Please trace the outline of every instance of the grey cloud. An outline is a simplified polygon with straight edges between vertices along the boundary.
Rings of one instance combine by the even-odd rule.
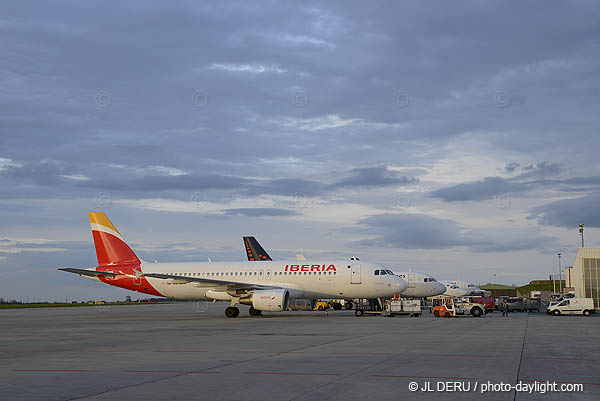
[[[544,177],[555,176],[562,171],[562,164],[555,162],[549,162],[546,161],[535,164],[531,164],[522,166],[523,173],[518,178],[540,178]]]
[[[533,250],[542,250],[558,244],[558,239],[542,234],[538,229],[504,228],[499,227],[475,229],[464,227],[452,220],[438,218],[422,214],[389,214],[384,214],[371,216],[359,222],[361,226],[366,227],[364,234],[376,237],[372,239],[365,239],[354,244],[360,246],[378,246],[405,249],[441,249],[459,247],[464,247],[473,252],[503,252]]]
[[[506,164],[504,170],[509,173],[512,173],[520,167],[520,163],[514,162],[510,162]]]
[[[487,177],[481,180],[477,181],[458,184],[433,191],[429,194],[432,197],[439,198],[447,202],[464,201],[479,201],[492,199],[500,194],[517,193],[523,192],[544,186],[549,187],[553,185],[562,185],[570,183],[574,179],[568,179],[558,180],[549,178],[559,174],[562,170],[562,166],[560,163],[544,161],[536,164],[523,165],[513,162],[506,165],[505,170],[510,173],[514,172],[520,168],[522,173],[512,178],[494,177]]]
[[[384,165],[380,166],[361,168],[356,168],[350,171],[349,177],[341,180],[332,185],[333,188],[346,187],[377,187],[396,185],[405,185],[417,183],[419,180],[414,177],[410,177],[389,169]]]
[[[457,184],[453,186],[439,189],[431,192],[430,196],[438,198],[448,202],[462,201],[483,200],[492,199],[499,194],[521,192],[527,189],[526,184],[512,182],[509,180],[499,177],[487,177],[482,180],[474,182]]]
[[[294,196],[304,196],[302,197],[319,195],[324,193],[324,185],[315,181],[297,178],[286,178],[284,179],[272,179],[258,180],[254,182],[245,189],[245,192],[252,195],[269,194],[273,195]]]
[[[290,210],[278,208],[234,208],[230,209],[223,210],[224,215],[237,216],[262,217],[292,216],[299,215],[297,212]]]
[[[368,234],[376,235],[376,239],[361,240],[357,245],[368,246],[388,246],[400,248],[437,249],[465,245],[460,234],[461,228],[455,221],[437,218],[422,214],[391,214],[387,213],[368,217],[360,221],[359,224],[366,227]]]
[[[142,192],[153,192],[158,193],[171,190],[182,190],[189,191],[211,189],[230,190],[241,189],[253,181],[238,177],[214,174],[215,175],[193,175],[162,176],[164,175],[133,177],[117,179],[103,179],[99,178],[82,181],[76,184],[79,186],[109,191]]]
[[[544,204],[540,206],[533,208],[528,218],[537,220],[540,224],[574,229],[578,227],[578,224],[583,223],[587,226],[594,227],[600,227],[600,211],[598,207],[600,203],[600,193],[594,193],[571,199],[564,199]]]
[[[557,238],[543,234],[539,228],[510,228],[495,227],[487,228],[471,229],[464,233],[464,241],[472,252],[509,252],[535,250],[541,251],[546,250],[554,251],[555,249],[559,249],[560,242]]]

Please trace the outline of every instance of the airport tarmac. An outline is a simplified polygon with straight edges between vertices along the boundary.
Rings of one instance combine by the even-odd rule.
[[[553,317],[542,314],[513,313],[506,319],[498,312],[479,318],[465,317],[446,319],[425,315],[417,318],[401,317],[355,317],[352,311],[306,312],[266,313],[264,317],[250,318],[244,306],[238,319],[228,319],[223,316],[224,303],[191,303],[0,310],[0,399],[5,400],[337,400],[590,400],[600,400],[600,316]],[[502,382],[513,385],[520,380],[526,383],[553,381],[564,383],[584,383],[584,391],[573,393],[556,392],[527,394],[513,391],[480,393],[482,384]],[[440,383],[457,382],[472,386],[469,392],[410,392],[409,385],[412,381],[423,387],[428,381],[434,390]]]

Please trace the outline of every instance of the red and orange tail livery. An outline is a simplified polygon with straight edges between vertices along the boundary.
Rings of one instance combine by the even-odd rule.
[[[109,220],[103,212],[90,212],[89,217],[99,266],[125,265],[132,264],[140,264],[140,260],[126,243],[116,228]]]

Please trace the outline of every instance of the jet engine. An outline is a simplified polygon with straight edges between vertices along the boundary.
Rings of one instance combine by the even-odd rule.
[[[252,293],[250,297],[246,298],[240,299],[240,303],[250,305],[255,309],[261,311],[278,312],[286,310],[288,308],[289,298],[289,292],[284,289],[276,289],[272,290],[257,290]]]

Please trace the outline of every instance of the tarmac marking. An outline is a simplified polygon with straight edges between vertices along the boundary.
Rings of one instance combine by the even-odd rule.
[[[476,358],[490,358],[494,356],[486,355],[469,355],[451,354],[433,354],[434,356],[451,357],[457,357]]]
[[[560,357],[539,357],[531,356],[527,358],[537,359],[554,360],[563,360],[582,361],[596,361],[592,359],[580,358]]]
[[[401,354],[395,354],[387,352],[331,352],[328,354],[333,355],[403,355]]]
[[[96,370],[76,369],[15,369],[14,372],[93,372]]]
[[[206,350],[157,350],[152,352],[167,353],[190,353],[196,353],[209,352]]]
[[[479,378],[471,377],[449,377],[427,376],[421,376],[399,375],[391,375],[373,374],[375,375],[371,375],[371,377],[394,378],[399,378],[422,379],[432,379],[455,380],[475,380]]]
[[[340,374],[332,373],[314,373],[292,372],[244,372],[244,374],[257,375],[289,375],[310,376],[340,376]]]
[[[223,372],[215,371],[196,371],[174,370],[126,370],[125,373],[182,373],[187,374],[204,373],[217,374]]]

